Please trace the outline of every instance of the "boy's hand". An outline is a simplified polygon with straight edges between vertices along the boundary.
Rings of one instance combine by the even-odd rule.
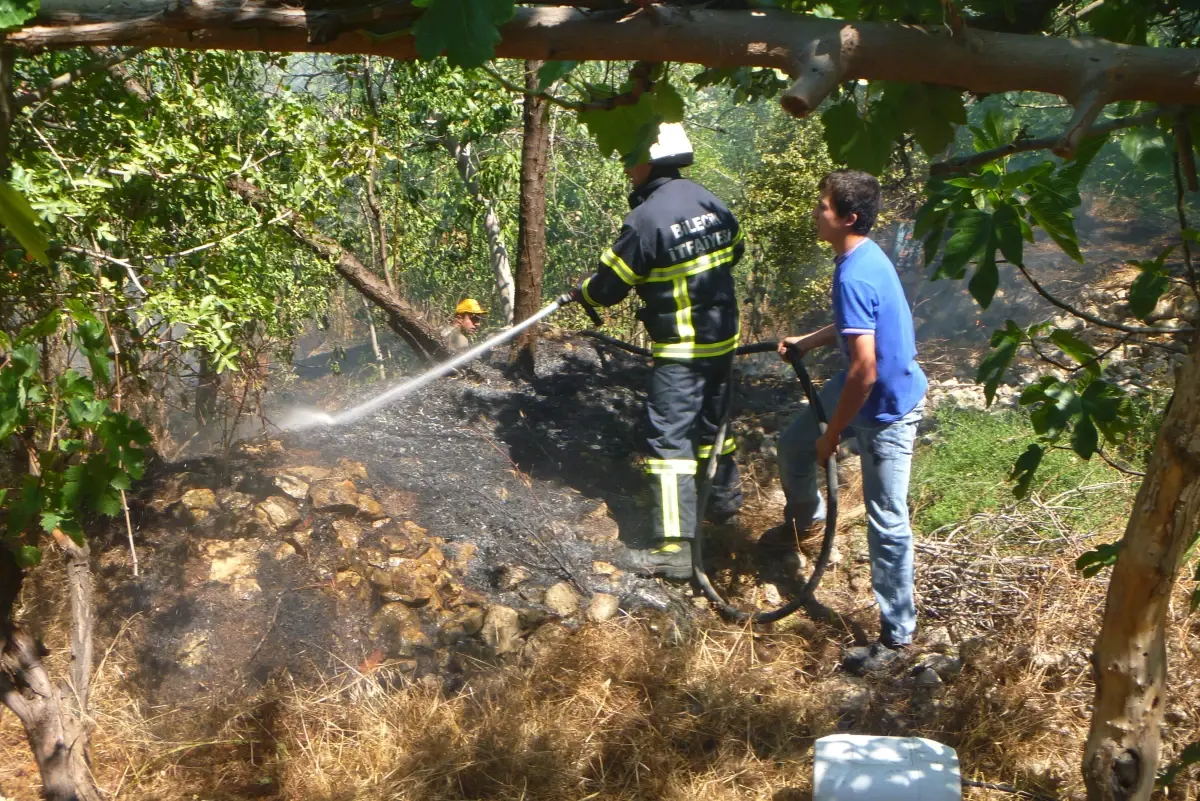
[[[827,428],[825,432],[820,435],[816,442],[817,461],[819,465],[824,466],[836,449],[838,444],[838,439],[837,435],[833,434],[832,430]]]
[[[790,363],[790,355],[789,351],[793,348],[799,349],[801,355],[805,354],[801,343],[807,337],[803,336],[794,336],[782,339],[779,344],[777,350],[782,360]]]

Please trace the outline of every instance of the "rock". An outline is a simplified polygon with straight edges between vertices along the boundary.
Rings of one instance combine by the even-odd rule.
[[[521,648],[519,615],[517,611],[509,607],[498,605],[491,605],[486,611],[480,633],[481,638],[496,654],[501,655],[515,652]]]
[[[202,488],[188,490],[182,494],[181,501],[182,505],[190,511],[201,510],[209,512],[214,512],[219,510],[219,506],[217,498],[215,494],[211,489]]]
[[[579,597],[569,583],[564,581],[554,585],[547,590],[543,602],[552,613],[560,617],[569,617],[577,611],[579,606]]]
[[[241,600],[251,600],[263,593],[258,583],[256,578],[249,576],[234,578],[230,584],[231,590],[234,596]]]
[[[287,537],[287,541],[295,545],[300,552],[307,552],[311,544],[312,528],[307,528],[294,531]]]
[[[255,517],[276,530],[285,530],[293,526],[300,521],[301,517],[296,504],[289,498],[282,496],[272,496],[256,505],[255,510]]]
[[[425,548],[417,558],[418,562],[435,566],[437,568],[444,568],[447,562],[444,553],[438,545],[431,542],[426,544]]]
[[[252,540],[201,540],[201,549],[211,560],[209,580],[225,583],[232,583],[235,579],[255,576],[257,569],[257,556],[259,549],[259,542]]]
[[[541,656],[559,651],[570,633],[561,623],[550,622],[541,625],[527,637],[521,652],[521,659],[525,662],[535,660]]]
[[[776,585],[769,583],[764,583],[761,588],[762,590],[763,601],[768,605],[772,607],[777,607],[782,605],[783,601],[782,597]]]
[[[355,497],[355,501],[359,514],[370,519],[379,519],[387,516],[382,506],[377,500],[363,493],[357,493]]]
[[[329,512],[354,513],[358,511],[358,493],[352,481],[323,480],[315,482],[310,486],[309,493],[315,511]]]
[[[343,457],[337,463],[334,470],[330,472],[340,478],[354,480],[354,479],[367,480],[368,476],[367,469],[363,463],[351,460],[347,458]]]
[[[923,665],[915,670],[913,676],[914,685],[919,688],[933,688],[942,686],[943,682],[937,671],[927,666]]]
[[[418,551],[418,544],[414,542],[412,538],[407,535],[396,530],[392,529],[386,534],[380,535],[380,542],[383,549],[392,554],[411,557],[417,555]]]
[[[289,542],[285,541],[278,544],[275,548],[273,554],[274,558],[278,561],[284,561],[296,555],[297,551],[294,545]]]
[[[186,635],[177,650],[175,656],[176,661],[183,667],[195,667],[203,664],[210,651],[210,636],[208,631],[195,631]]]
[[[461,639],[474,636],[482,630],[485,614],[484,610],[477,607],[462,607],[446,622],[442,626],[439,631],[439,640],[446,645],[451,645]]]
[[[597,575],[603,576],[615,579],[620,577],[623,573],[620,569],[608,562],[602,561],[592,561],[592,572]]]
[[[501,570],[498,579],[498,588],[504,591],[511,591],[515,589],[522,583],[531,578],[531,573],[525,568],[519,565],[505,565]]]
[[[254,498],[249,494],[232,490],[223,490],[217,494],[221,507],[230,512],[245,512],[253,507],[254,503]]]
[[[984,637],[974,637],[964,641],[959,644],[959,653],[965,666],[979,666],[983,660],[987,651],[988,639]]]
[[[452,561],[454,568],[460,572],[466,572],[470,563],[476,556],[478,549],[474,543],[467,542],[463,542],[452,545]]]
[[[350,521],[344,520],[337,520],[332,524],[340,547],[351,550],[358,546],[362,535],[362,530],[358,525]]]
[[[370,597],[370,585],[358,572],[351,570],[343,570],[336,573],[334,579],[334,590],[340,596],[348,600],[353,599],[365,601]]]
[[[871,705],[873,698],[872,691],[866,682],[857,678],[845,676],[840,676],[833,679],[820,683],[818,697],[829,699],[832,704],[836,706],[840,714],[859,714],[865,712]]]
[[[944,653],[953,647],[953,643],[950,631],[946,626],[938,626],[926,630],[920,639],[929,648],[940,653]]]
[[[303,500],[307,497],[309,489],[309,483],[298,476],[288,474],[277,475],[272,481],[283,493],[292,498],[298,500]]]
[[[595,544],[610,542],[616,542],[619,538],[619,527],[616,521],[612,518],[610,510],[606,503],[601,502],[598,507],[585,515],[576,533],[580,539]]]
[[[402,524],[403,529],[413,537],[424,538],[429,534],[427,530],[411,520],[405,520]]]
[[[619,610],[619,599],[615,596],[603,593],[598,593],[592,596],[587,612],[587,617],[594,622],[601,623],[613,618]]]
[[[288,467],[285,472],[289,475],[294,476],[309,482],[313,482],[323,480],[330,476],[331,471],[327,468],[312,466]]]
[[[432,646],[432,640],[424,629],[419,614],[405,603],[385,603],[373,617],[369,632],[373,641],[382,641],[389,654],[394,656],[410,654],[414,648],[427,648]]]
[[[962,671],[962,661],[958,658],[943,654],[931,654],[921,663],[924,668],[932,669],[944,681],[954,680]]]
[[[1030,666],[1035,669],[1040,669],[1051,670],[1063,667],[1068,661],[1066,655],[1062,653],[1051,651],[1042,651],[1034,653],[1030,659]]]
[[[370,568],[368,572],[368,580],[382,591],[390,591],[399,600],[411,606],[426,606],[437,600],[436,606],[440,606],[438,595],[438,586],[441,582],[442,575],[437,566],[417,560],[400,558],[394,563],[390,557],[388,569]]]

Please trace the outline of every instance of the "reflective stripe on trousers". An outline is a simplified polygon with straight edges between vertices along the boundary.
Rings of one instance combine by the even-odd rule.
[[[722,414],[732,354],[709,359],[679,360],[656,359],[651,373],[647,409],[647,443],[649,452],[646,467],[651,476],[651,489],[654,497],[653,534],[655,541],[667,538],[692,538],[697,522],[697,483],[704,479],[696,456],[706,459],[712,452],[712,442]],[[710,497],[710,510],[723,514],[737,511],[741,507],[742,495],[736,463],[733,459],[733,439],[729,436],[722,445],[717,474]]]

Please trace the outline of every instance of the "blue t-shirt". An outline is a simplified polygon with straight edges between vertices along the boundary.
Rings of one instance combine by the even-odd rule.
[[[897,273],[889,259],[874,241],[866,239],[850,252],[836,259],[832,293],[835,326],[841,351],[848,365],[849,357],[846,335],[874,334],[877,365],[877,380],[859,415],[859,419],[884,424],[896,421],[914,409],[927,392],[927,379],[916,361],[915,333],[910,309]]]

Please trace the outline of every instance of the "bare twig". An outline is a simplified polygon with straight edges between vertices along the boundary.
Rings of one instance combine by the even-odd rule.
[[[997,148],[930,164],[930,174],[935,176],[965,171],[1013,154],[1038,150],[1048,150],[1059,144],[1063,138],[1062,133],[1045,137],[1019,140]],[[1143,114],[1115,119],[1091,127],[1079,137],[1079,141],[1097,135],[1108,133],[1117,130],[1145,125],[1162,117],[1177,113],[1177,109],[1165,106]]]
[[[44,85],[24,93],[14,99],[14,109],[18,111],[32,104],[43,100],[56,91],[92,74],[109,69],[130,59],[144,51],[145,47],[134,47],[104,58],[93,61],[67,73],[57,76]]]
[[[1193,333],[1194,329],[1189,326],[1183,326],[1176,328],[1169,328],[1138,326],[1131,326],[1103,319],[1083,311],[1061,300],[1050,293],[1038,282],[1031,276],[1024,264],[1014,262],[1015,265],[1036,292],[1053,305],[1079,318],[1099,326],[1132,334],[1152,335],[1183,334]]]
[[[282,591],[276,600],[274,608],[263,635],[250,655],[247,662],[251,662],[256,657],[268,638],[274,627],[282,601],[283,595]]]

